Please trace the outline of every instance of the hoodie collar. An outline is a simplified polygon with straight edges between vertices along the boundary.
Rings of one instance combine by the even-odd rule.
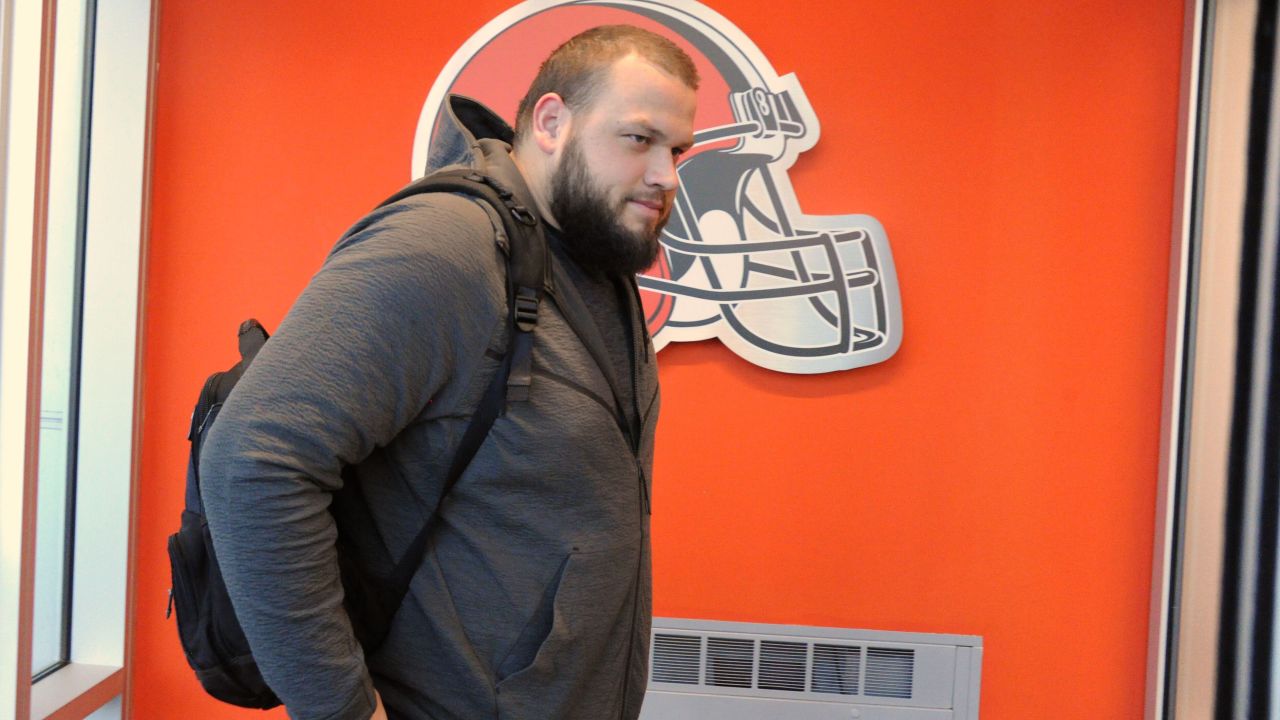
[[[483,104],[469,97],[452,93],[442,107],[429,147],[426,174],[450,166],[461,166],[475,169],[492,177],[515,194],[518,201],[537,217],[538,208],[523,176],[509,156],[515,132],[508,123]]]

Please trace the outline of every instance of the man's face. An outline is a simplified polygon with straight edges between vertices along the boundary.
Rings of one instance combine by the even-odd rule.
[[[675,166],[680,155],[692,145],[696,94],[680,81],[634,55],[617,61],[591,103],[573,116],[551,180],[551,211],[564,233],[568,249],[577,261],[592,270],[633,274],[648,268],[658,254],[660,231],[668,219],[678,183]]]

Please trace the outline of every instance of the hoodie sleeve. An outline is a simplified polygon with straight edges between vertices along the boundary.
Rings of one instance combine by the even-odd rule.
[[[464,197],[437,194],[414,197],[375,212],[342,239],[228,397],[201,453],[202,495],[216,552],[232,601],[264,678],[297,720],[366,719],[374,711],[372,683],[343,607],[334,543],[337,534],[328,508],[331,493],[341,487],[341,469],[394,438],[454,376],[481,356],[505,306],[501,259],[487,211]]]

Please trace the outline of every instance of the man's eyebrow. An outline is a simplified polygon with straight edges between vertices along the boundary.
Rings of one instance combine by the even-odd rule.
[[[660,142],[664,142],[669,139],[667,134],[657,128],[646,122],[641,120],[632,120],[628,121],[624,120],[621,125],[624,130],[638,130]],[[693,145],[693,138],[691,137],[684,142],[677,144],[682,147],[688,147]]]

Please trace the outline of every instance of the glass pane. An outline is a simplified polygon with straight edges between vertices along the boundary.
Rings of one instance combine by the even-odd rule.
[[[86,85],[91,79],[91,70],[86,64],[91,37],[86,32],[91,8],[88,0],[72,1],[57,2],[53,100],[51,123],[50,167],[42,361],[36,563],[32,651],[32,666],[35,677],[69,660],[68,591],[74,485],[79,326],[83,248],[82,235],[85,135],[87,126]]]

